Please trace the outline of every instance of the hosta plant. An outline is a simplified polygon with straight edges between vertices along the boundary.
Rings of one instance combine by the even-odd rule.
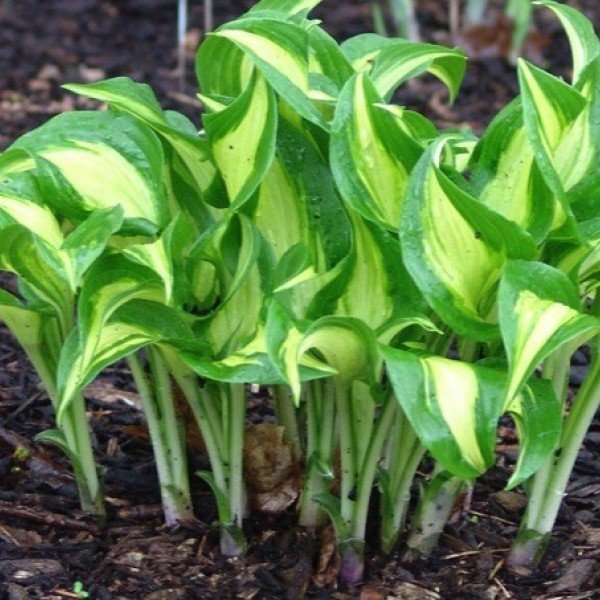
[[[243,452],[248,383],[268,387],[284,437],[305,464],[298,523],[314,532],[329,517],[337,534],[343,582],[356,584],[363,577],[369,507],[375,489],[379,493],[381,549],[390,553],[410,525],[409,549],[424,554],[435,544],[459,493],[494,464],[498,419],[508,413],[516,423],[522,448],[507,487],[526,486],[531,501],[510,560],[521,564],[537,554],[551,529],[577,450],[598,402],[597,357],[565,423],[566,380],[571,352],[598,335],[595,299],[598,273],[597,180],[598,40],[585,19],[573,10],[546,0],[567,27],[575,56],[572,86],[528,64],[520,64],[521,95],[502,110],[479,140],[469,131],[440,131],[426,118],[391,102],[397,89],[409,79],[430,72],[456,97],[466,66],[461,50],[364,34],[338,45],[307,13],[319,0],[263,0],[244,16],[217,29],[200,46],[196,66],[204,110],[200,132],[178,112],[163,111],[149,87],[122,77],[67,89],[108,104],[108,111],[68,113],[24,136],[0,157],[0,267],[19,276],[19,297],[2,292],[0,314],[29,355],[53,401],[59,430],[43,434],[71,456],[86,508],[101,511],[101,493],[85,416],[82,391],[104,368],[126,358],[145,410],[168,526],[193,518],[185,445],[177,401],[186,401],[202,435],[211,467],[197,474],[214,490],[224,555],[244,553],[243,520],[248,511]],[[415,474],[426,453],[434,468],[411,519],[408,511]]]

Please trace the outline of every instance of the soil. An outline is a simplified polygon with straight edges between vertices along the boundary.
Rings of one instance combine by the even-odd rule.
[[[357,590],[339,589],[336,584],[337,566],[332,532],[326,528],[316,540],[297,530],[293,506],[279,515],[255,514],[245,524],[250,549],[245,559],[225,559],[219,556],[214,504],[210,492],[198,478],[192,477],[197,522],[168,532],[162,524],[160,501],[151,449],[127,369],[122,364],[106,372],[87,394],[97,456],[104,468],[108,511],[107,528],[101,531],[79,514],[74,482],[65,459],[53,448],[32,446],[28,439],[53,425],[52,409],[25,357],[4,328],[0,328],[0,598],[78,598],[80,586],[94,599],[281,598],[463,598],[467,599],[600,598],[600,417],[595,421],[582,448],[547,556],[534,575],[517,576],[503,568],[503,559],[523,512],[522,494],[501,492],[517,450],[515,431],[508,421],[499,430],[498,465],[476,483],[471,502],[458,506],[432,558],[410,563],[402,560],[402,547],[391,557],[381,557],[375,549],[375,535],[368,540],[366,584]],[[188,65],[183,79],[176,71],[174,0],[0,0],[0,150],[26,131],[64,110],[96,106],[62,91],[60,83],[124,75],[152,84],[164,106],[180,110],[196,121],[200,110],[192,67],[193,51],[202,37],[202,4],[191,2]],[[502,44],[493,40],[504,35],[502,23],[464,34],[457,40],[469,45],[473,55],[459,99],[451,108],[440,85],[426,77],[403,88],[397,100],[426,114],[441,126],[469,126],[480,133],[495,112],[516,95],[515,70],[504,60]],[[570,62],[565,38],[551,17],[538,15],[536,40],[526,48],[530,58],[546,62],[552,71],[567,77]],[[358,0],[341,3],[326,0],[318,14],[338,40],[371,29],[370,6]],[[443,1],[419,1],[419,15],[425,39],[450,43]],[[251,400],[249,421],[256,423],[273,419],[269,399],[256,394]],[[242,13],[251,1],[216,1],[218,23]],[[570,377],[573,390],[580,384],[588,362],[584,353],[577,354]],[[576,2],[600,26],[600,8],[595,0]],[[208,467],[199,448],[190,450],[190,471]],[[375,519],[368,530],[376,533]]]

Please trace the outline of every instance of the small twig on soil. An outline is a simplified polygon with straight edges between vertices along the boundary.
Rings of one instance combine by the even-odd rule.
[[[98,530],[97,526],[92,523],[88,523],[67,517],[38,508],[32,509],[27,507],[19,506],[6,502],[0,500],[0,516],[5,516],[14,517],[55,526],[87,531],[97,534]]]
[[[508,599],[512,598],[511,594],[510,593],[498,578],[494,577],[494,583],[499,587],[503,594],[506,599]]]
[[[468,510],[469,514],[484,518],[491,519],[489,520],[494,520],[501,523],[512,526],[516,526],[516,523],[506,519],[494,515],[483,513],[473,510]]]
[[[478,555],[485,551],[491,553],[502,553],[507,552],[511,549],[507,548],[497,548],[499,549],[483,550],[473,550],[467,551],[451,554],[441,557],[442,560],[450,560],[465,557]]]
[[[499,570],[501,569],[505,562],[505,558],[501,558],[493,568],[490,573],[487,580],[491,580],[495,578]]]
[[[54,589],[51,593],[57,594],[64,597],[69,598],[81,599],[82,597],[80,594],[66,590],[62,589]]]
[[[15,417],[24,411],[44,395],[42,391],[35,393],[23,403],[20,403],[19,407],[7,416],[6,420],[4,421],[4,425],[7,425],[13,421]]]

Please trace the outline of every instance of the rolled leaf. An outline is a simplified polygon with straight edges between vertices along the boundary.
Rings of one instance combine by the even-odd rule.
[[[245,91],[231,104],[220,112],[206,115],[204,122],[215,160],[225,183],[232,208],[238,208],[254,193],[272,163],[275,153],[275,142],[277,122],[277,111],[275,97],[265,80],[260,74],[255,74]]]
[[[398,125],[395,116],[379,106],[384,103],[370,79],[365,74],[359,74],[350,80],[344,88],[337,105],[332,130],[330,157],[332,172],[343,197],[352,208],[368,219],[391,231],[396,231],[399,226],[403,200],[410,173],[422,154],[422,147]]]
[[[420,160],[412,174],[406,198],[400,234],[405,265],[422,293],[441,318],[459,333],[473,339],[488,340],[498,336],[494,312],[495,294],[504,263],[508,257],[534,257],[537,252],[534,242],[528,234],[514,223],[488,208],[460,188],[437,166],[444,143],[443,139],[431,147]]]

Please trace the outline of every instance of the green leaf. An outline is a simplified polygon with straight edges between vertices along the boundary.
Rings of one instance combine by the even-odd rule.
[[[221,489],[217,484],[212,472],[208,471],[196,471],[196,475],[209,485],[215,497],[217,504],[217,508],[220,524],[230,524],[233,522],[229,505],[229,500],[224,490]]]
[[[399,226],[403,200],[410,173],[422,154],[422,147],[399,126],[394,115],[380,107],[384,102],[367,75],[359,74],[352,78],[343,89],[335,113],[332,129],[330,152],[331,167],[337,185],[343,197],[350,207],[369,219],[392,231],[396,231]]]
[[[422,443],[433,455],[443,468],[458,476],[469,479],[482,474],[494,463],[494,452],[498,419],[502,413],[506,378],[502,372],[436,356],[420,356],[404,351],[387,347],[382,349],[389,377],[396,396]]]
[[[202,89],[205,94],[219,93],[233,97],[237,97],[245,87],[249,71],[239,51],[259,70],[273,89],[302,116],[326,130],[327,126],[321,114],[309,97],[308,33],[305,29],[292,23],[265,18],[244,18],[223,26],[211,36],[222,42],[220,44],[209,39],[201,46],[197,58],[197,68]],[[229,83],[221,89],[221,82],[223,71],[229,74]],[[232,44],[238,49],[237,53],[231,48]]]
[[[250,10],[249,14],[263,10],[272,10],[280,12],[290,17],[311,9],[321,2],[323,0],[259,0]]]
[[[120,293],[120,306],[111,305],[112,312],[105,308],[101,325],[94,329],[86,328],[86,321],[81,320],[79,325],[73,329],[62,349],[57,372],[59,399],[57,418],[59,423],[75,395],[93,380],[101,370],[140,349],[151,344],[165,344],[182,345],[184,341],[189,345],[194,343],[194,337],[183,315],[177,311],[160,303],[141,299],[143,295],[138,288],[137,298],[133,292],[127,300]],[[117,291],[115,284],[112,291]]]
[[[67,276],[70,282],[71,289],[74,293],[80,286],[84,275],[94,262],[103,252],[110,237],[121,229],[123,222],[124,214],[120,204],[110,208],[94,210],[89,217],[79,225],[69,234],[60,248],[59,253],[64,259],[67,266]]]
[[[364,34],[353,37],[342,45],[342,50],[357,71],[367,70],[374,82],[377,90],[386,100],[390,99],[396,88],[409,79],[427,72],[441,80],[448,87],[452,101],[455,98],[463,78],[466,66],[466,57],[463,51],[430,44],[416,43],[396,38],[391,39],[372,34]]]
[[[482,366],[434,356],[421,356],[401,350],[386,347],[382,349],[388,374],[397,398],[421,441],[444,469],[457,476],[467,479],[477,477],[494,464],[498,420],[506,411],[514,417],[519,430],[520,448],[518,463],[508,485],[514,487],[529,477],[541,467],[558,442],[562,423],[562,407],[549,383],[541,380],[533,381],[507,404],[505,395],[507,379],[507,372]]]
[[[277,110],[275,96],[262,76],[255,74],[245,91],[231,104],[222,111],[204,116],[204,123],[216,162],[226,186],[232,209],[237,208],[250,198],[263,179],[273,160],[275,153],[275,142],[277,127]]]
[[[320,27],[311,27],[309,30],[309,44],[310,48],[309,63],[309,82],[314,95],[314,76],[318,74],[324,77],[326,84],[335,94],[334,98],[337,98],[339,91],[350,77],[354,74],[354,70],[347,59],[342,52],[337,42]]]
[[[35,164],[29,153],[23,150],[14,148],[10,148],[0,154],[0,176],[3,184],[7,183],[9,178],[18,174],[30,172],[35,168]]]
[[[600,55],[600,42],[594,30],[593,24],[579,11],[574,8],[552,0],[540,0],[533,3],[546,7],[552,10],[560,20],[568,36],[573,59],[573,82],[577,83],[581,74],[587,65]]]
[[[264,247],[263,241],[258,231],[251,221],[243,215],[237,214],[223,221],[200,240],[191,253],[189,262],[192,273],[190,277],[196,297],[201,297],[207,294],[205,278],[207,273],[212,274],[214,287],[218,293],[219,302],[197,321],[196,331],[211,344],[213,357],[222,358],[238,350],[256,336],[263,302],[263,281],[262,266],[259,259]],[[202,290],[197,290],[194,286],[201,286]]]
[[[404,261],[408,271],[428,302],[445,322],[462,335],[483,341],[496,338],[498,334],[494,313],[495,293],[504,262],[509,257],[534,257],[537,252],[535,244],[529,235],[514,223],[488,208],[460,188],[437,166],[445,141],[443,137],[427,151],[413,171],[407,193],[400,231]]]
[[[204,200],[216,206],[222,189],[222,185],[207,142],[199,138],[193,128],[184,127],[176,126],[171,113],[163,111],[150,87],[145,84],[135,82],[124,76],[88,84],[71,84],[63,86],[72,92],[104,102],[142,121],[154,130],[170,144],[183,164],[185,179],[192,181]]]
[[[315,495],[312,500],[320,505],[326,512],[330,519],[333,526],[338,544],[340,544],[348,541],[350,533],[348,526],[342,515],[340,499],[328,493],[321,493]]]
[[[9,224],[18,223],[30,230],[50,245],[59,248],[63,242],[64,237],[56,217],[48,207],[40,204],[28,198],[22,197],[11,190],[0,188],[0,229]]]
[[[40,301],[51,306],[65,328],[64,320],[70,310],[71,298],[70,287],[66,278],[61,275],[64,264],[56,250],[47,245],[43,240],[21,225],[15,224],[2,229],[0,237],[0,270],[8,271],[16,275]]]
[[[165,303],[170,304],[176,291],[175,287],[176,267],[175,262],[180,262],[183,258],[182,254],[192,245],[194,234],[190,221],[180,212],[165,229],[159,238],[154,242],[143,244],[132,244],[123,249],[123,253],[126,257],[139,264],[144,265],[151,269],[161,278],[164,287]]]
[[[43,190],[50,203],[60,212],[78,221],[87,213],[98,208],[109,208],[120,203],[126,219],[143,219],[161,227],[167,220],[167,206],[162,177],[164,166],[164,156],[160,142],[150,129],[126,116],[109,113],[83,111],[66,113],[53,118],[45,124],[21,137],[12,147],[25,149],[36,157]]]
[[[563,421],[563,408],[561,400],[557,398],[551,383],[542,379],[531,379],[519,394],[504,406],[504,410],[511,415],[517,427],[520,449],[518,461],[506,488],[511,489],[522,483],[539,470],[547,461],[559,442]]]
[[[56,429],[48,429],[39,433],[34,437],[34,441],[38,443],[45,443],[53,445],[60,449],[72,462],[75,466],[81,464],[78,457],[75,453],[69,446],[69,445],[62,430]]]
[[[538,364],[556,349],[568,343],[576,345],[583,343],[599,332],[600,322],[597,318],[583,314],[577,290],[565,274],[543,263],[520,261],[511,261],[506,266],[500,286],[498,297],[500,327],[510,369],[507,397],[509,404],[519,392]]]
[[[548,189],[535,162],[535,155],[524,128],[521,101],[519,99],[512,102],[494,119],[477,145],[472,158],[472,175],[471,182],[474,194],[481,202],[507,219],[515,222],[531,234],[536,243],[543,241],[550,230],[554,219],[555,202]]]
[[[32,346],[37,347],[41,346],[43,339],[43,330],[45,322],[44,315],[40,312],[23,306],[19,300],[9,293],[0,288],[0,318],[6,325],[22,347],[26,349]]]
[[[539,167],[549,187],[560,203],[561,210],[555,219],[555,228],[565,223],[573,227],[574,219],[566,193],[568,189],[578,182],[592,158],[593,146],[587,133],[587,101],[585,97],[569,85],[520,59],[519,64],[519,78],[522,95],[524,124]]]
[[[324,317],[307,326],[297,323],[277,301],[272,301],[269,306],[265,334],[268,354],[281,375],[290,386],[297,402],[300,396],[301,378],[298,366],[304,354],[312,350],[317,350],[328,366],[335,370],[337,377],[349,383],[359,380],[371,383],[375,380],[378,363],[377,345],[374,332],[360,320],[349,317]]]
[[[388,339],[402,328],[419,322],[423,324],[422,316],[426,307],[421,295],[404,267],[399,243],[396,238],[372,223],[366,222],[357,215],[351,215],[353,238],[353,246],[347,263],[345,276],[342,280],[343,286],[335,303],[335,314],[359,318],[379,335]],[[376,295],[365,294],[365,290],[379,290]],[[317,298],[321,303],[323,298]]]
[[[249,343],[220,359],[215,359],[205,351],[184,350],[179,354],[187,366],[200,376],[210,380],[228,383],[246,383],[250,382],[262,385],[279,385],[284,384],[285,380],[274,366],[267,353],[264,330],[260,327],[257,334]],[[300,378],[304,381],[326,377],[334,372],[323,363],[308,356],[302,358],[299,367]]]

